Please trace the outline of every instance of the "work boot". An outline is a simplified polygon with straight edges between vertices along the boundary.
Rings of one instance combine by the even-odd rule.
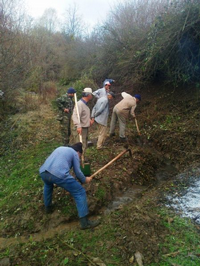
[[[50,206],[45,207],[45,210],[46,214],[50,214],[53,213],[54,209],[54,205],[50,205]]]
[[[126,142],[127,141],[126,137],[120,137],[119,141],[122,142]]]
[[[87,216],[80,218],[80,220],[81,230],[90,229],[95,227],[99,225],[100,223],[100,221],[99,220],[93,221],[88,220]]]

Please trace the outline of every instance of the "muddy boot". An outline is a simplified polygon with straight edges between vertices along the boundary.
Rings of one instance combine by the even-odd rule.
[[[93,228],[99,225],[100,223],[100,221],[99,220],[95,221],[92,221],[88,220],[87,216],[80,218],[80,223],[82,231],[83,230]]]
[[[45,210],[46,214],[50,214],[53,213],[54,209],[54,205],[50,205],[50,206],[45,207]]]

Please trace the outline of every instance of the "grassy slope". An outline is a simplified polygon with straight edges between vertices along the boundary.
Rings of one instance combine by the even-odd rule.
[[[9,130],[4,134],[5,142],[10,148],[1,156],[0,165],[2,176],[0,183],[1,230],[4,237],[25,235],[27,239],[18,244],[11,237],[11,247],[2,246],[1,258],[9,258],[12,265],[90,265],[96,265],[102,261],[107,265],[131,265],[135,252],[140,251],[144,256],[145,265],[149,264],[154,261],[153,265],[199,265],[200,239],[197,227],[187,220],[179,218],[174,214],[158,206],[155,199],[158,195],[158,189],[152,190],[151,195],[145,193],[142,199],[130,205],[103,218],[102,225],[93,231],[79,231],[77,222],[70,229],[52,234],[53,230],[42,239],[38,240],[35,236],[35,227],[40,231],[40,226],[51,222],[51,217],[42,213],[42,183],[38,175],[38,168],[51,151],[61,143],[59,131],[59,125],[52,110],[51,106],[47,104],[30,113],[15,116],[11,118]],[[56,193],[62,214],[56,213],[58,220],[62,215],[66,217],[66,200],[68,207],[73,206],[72,202],[64,195],[58,196],[62,193],[59,189]],[[171,182],[161,189],[170,190]],[[90,153],[94,153],[93,156],[99,156],[94,149],[90,149]],[[21,229],[17,226],[20,220],[24,220]],[[154,243],[155,249],[150,248]],[[76,215],[72,208],[72,215]],[[152,249],[152,254],[147,253]],[[139,228],[145,228],[141,232]],[[42,232],[46,231],[43,226]],[[4,239],[1,243],[5,243]]]

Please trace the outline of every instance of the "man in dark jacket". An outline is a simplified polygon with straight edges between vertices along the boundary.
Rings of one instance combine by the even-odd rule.
[[[70,169],[73,167],[74,173],[81,183],[89,183],[93,179],[89,177],[85,177],[80,168],[80,159],[82,152],[82,143],[78,142],[70,147],[66,147],[62,146],[55,149],[40,168],[39,171],[41,177],[44,183],[44,201],[46,212],[48,213],[52,212],[52,196],[54,184],[58,186],[63,188],[71,194],[75,201],[78,212],[78,215],[80,219],[81,229],[87,229],[95,227],[101,223],[98,221],[91,221],[87,219],[88,211],[88,207],[86,193],[85,189],[81,185],[70,173]]]
[[[70,87],[65,95],[62,96],[55,101],[57,101],[57,105],[59,109],[59,113],[58,120],[60,121],[61,125],[61,130],[64,140],[64,145],[66,145],[69,143],[69,139],[71,134],[71,118],[74,107],[74,100],[73,102],[74,93],[76,93],[75,89],[71,87]]]

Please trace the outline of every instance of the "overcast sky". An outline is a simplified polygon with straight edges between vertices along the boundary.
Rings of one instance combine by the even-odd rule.
[[[41,17],[45,9],[52,8],[56,9],[58,15],[60,18],[64,12],[71,6],[72,8],[74,4],[75,4],[78,10],[78,14],[82,16],[83,21],[90,25],[92,27],[98,23],[102,22],[108,15],[109,17],[109,12],[113,7],[115,5],[118,3],[124,1],[122,0],[25,0],[26,6],[28,9],[28,14],[35,18]]]

